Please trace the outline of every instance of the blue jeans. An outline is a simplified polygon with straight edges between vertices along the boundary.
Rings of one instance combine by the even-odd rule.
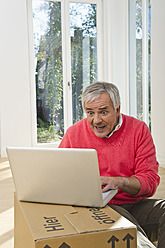
[[[157,199],[144,199],[134,204],[130,204],[114,205],[110,204],[109,206],[136,225],[138,230],[142,232],[145,236],[147,236],[150,241],[155,242],[153,241],[158,241],[158,248],[162,248],[165,247],[165,200]]]

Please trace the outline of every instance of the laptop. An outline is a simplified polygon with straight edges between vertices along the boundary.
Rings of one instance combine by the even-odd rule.
[[[96,150],[92,149],[64,148],[43,148],[21,147],[9,147],[7,150],[8,157],[14,181],[14,183],[18,200],[23,201],[45,203],[94,207],[104,207],[117,192],[117,190],[112,190],[102,193],[100,179],[97,154]]]

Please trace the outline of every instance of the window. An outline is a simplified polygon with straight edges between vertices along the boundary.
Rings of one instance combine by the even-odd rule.
[[[81,94],[86,86],[97,80],[98,74],[98,34],[97,27],[98,23],[97,19],[98,13],[98,1],[75,1],[32,0],[33,22],[34,51],[35,59],[35,72],[36,94],[37,122],[37,143],[49,143],[58,141],[62,138],[67,127],[79,120],[83,118],[83,110],[81,104]]]
[[[70,3],[70,25],[71,47],[71,65],[72,87],[72,103],[73,123],[83,118],[83,111],[81,103],[81,95],[84,89],[88,85],[97,80],[97,40],[96,17],[96,4],[90,4]]]
[[[120,34],[112,36],[114,33],[112,28],[116,26],[109,27],[111,20],[105,16],[105,23],[107,18],[107,27],[102,28],[102,0],[27,0],[29,4],[32,1],[31,16],[33,20],[32,26],[33,26],[34,58],[29,59],[34,61],[36,93],[36,109],[37,121],[33,120],[33,134],[38,133],[33,144],[42,143],[50,144],[61,140],[67,128],[77,121],[84,117],[84,115],[81,104],[81,95],[85,87],[98,79],[111,78],[118,81],[118,69],[116,55],[121,50],[126,47],[119,42],[114,42],[115,37],[119,38]],[[150,104],[151,100],[150,93],[150,45],[151,27],[150,23],[151,15],[151,5],[150,0],[128,0],[129,5],[123,4],[126,14],[129,6],[129,32],[130,36],[129,43],[129,66],[127,67],[127,59],[125,69],[129,68],[129,99],[127,98],[130,107],[125,109],[129,114],[143,120],[150,126]],[[110,8],[113,13],[113,7],[115,12],[113,19],[119,11],[117,1],[114,5],[104,1],[104,14],[109,15],[109,10],[105,12],[105,7]],[[127,97],[128,92],[127,87],[121,84],[121,88]],[[103,76],[103,69],[104,71],[103,62],[107,67],[108,74]],[[123,37],[129,38],[120,25]],[[108,70],[112,64],[112,71]],[[125,25],[127,30],[128,21]],[[121,54],[123,60],[125,55]],[[111,50],[111,46],[116,49]]]
[[[63,105],[63,86],[62,57],[62,41],[61,18],[61,2],[44,1],[33,0],[33,18],[34,36],[35,58],[35,71],[36,91],[37,123],[37,138],[39,143],[45,142],[49,142],[58,140],[63,134],[64,130]]]
[[[149,119],[151,110],[151,106],[150,83],[150,76],[151,70],[150,61],[151,61],[150,57],[151,48],[150,50],[151,40],[151,5],[150,1],[148,1],[136,0],[136,59],[136,69],[137,73],[136,77],[137,85],[137,117],[149,123]]]
[[[132,94],[133,98],[131,99],[130,104],[132,104],[131,109],[131,114],[144,121],[151,127],[150,113],[151,111],[151,98],[150,89],[151,81],[150,83],[151,77],[150,78],[151,70],[151,58],[150,60],[151,54],[151,4],[150,0],[130,0],[129,4],[130,8],[130,99]]]

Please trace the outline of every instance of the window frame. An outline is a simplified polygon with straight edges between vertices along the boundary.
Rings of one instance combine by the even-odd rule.
[[[129,12],[128,10],[129,16],[129,90],[130,88],[129,97],[129,114],[135,117],[137,117],[137,104],[136,83],[136,0],[128,0],[129,2]],[[143,112],[143,120],[148,126],[149,124],[149,90],[148,69],[148,0],[142,0],[142,31],[143,29],[142,36],[142,86]]]
[[[103,75],[102,76],[103,68],[103,56],[101,51],[103,50],[102,31],[102,0],[50,0],[53,1],[61,2],[62,36],[62,49],[63,71],[63,97],[64,101],[63,105],[64,115],[64,132],[66,132],[67,128],[73,124],[72,119],[72,95],[71,72],[71,53],[70,26],[69,3],[77,3],[96,4],[97,6],[97,60],[98,76],[98,80],[102,79]],[[40,147],[58,147],[60,141],[49,143],[37,143],[37,127],[36,93],[35,76],[34,53],[33,27],[33,19],[32,0],[27,0],[28,35],[29,39],[28,41],[29,47],[28,45],[29,59],[29,67],[30,69],[29,74],[31,97],[31,125],[32,135],[32,146]]]
[[[104,32],[105,32],[105,26],[103,29],[103,23],[105,22],[105,18],[102,12],[104,11],[103,6],[103,0],[58,0],[56,1],[61,2],[62,18],[66,21],[62,21],[62,39],[63,53],[62,57],[63,61],[63,81],[64,111],[64,129],[66,133],[67,128],[72,125],[72,90],[71,83],[69,86],[69,82],[71,82],[71,57],[70,48],[70,35],[69,12],[69,3],[82,3],[97,4],[97,60],[98,76],[98,80],[103,80],[105,77],[105,66],[107,66],[105,58],[111,56],[110,51],[107,56],[107,54],[105,51],[106,44],[110,40],[105,40],[107,37]],[[125,93],[121,93],[128,95],[126,105],[129,104],[127,114],[137,117],[137,113],[136,108],[137,105],[136,100],[137,96],[136,95],[136,15],[136,0],[128,0],[127,4],[128,16],[127,24],[128,26],[128,45],[128,69],[129,75],[128,79],[129,85],[127,88]],[[27,10],[28,36],[29,40],[28,41],[29,65],[29,76],[31,96],[31,119],[32,141],[32,146],[39,146],[54,147],[58,146],[59,142],[49,143],[37,143],[37,131],[36,108],[36,98],[35,79],[34,56],[33,26],[32,0],[27,0]],[[143,84],[143,119],[148,125],[149,121],[149,117],[148,113],[149,107],[148,96],[148,56],[145,55],[148,50],[148,27],[147,23],[148,17],[148,1],[143,0],[143,19],[146,21],[142,23],[145,27],[145,32],[143,31],[143,47],[143,55],[142,53],[143,61],[143,78],[142,76]],[[108,65],[107,69],[110,67]],[[144,50],[146,51],[144,54]]]

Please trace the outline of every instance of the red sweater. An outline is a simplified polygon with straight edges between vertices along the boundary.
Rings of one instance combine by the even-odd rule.
[[[100,138],[96,136],[90,127],[86,118],[79,121],[69,128],[68,129],[61,142],[59,148],[91,148],[96,150],[98,157],[100,173],[101,176],[109,176],[116,177],[114,176],[129,177],[133,176],[138,178],[141,183],[141,188],[140,192],[136,195],[131,195],[123,192],[119,190],[115,197],[109,202],[112,204],[124,204],[133,203],[137,202],[143,198],[151,197],[155,192],[160,180],[160,178],[157,173],[158,173],[158,162],[156,161],[155,148],[151,135],[150,131],[145,123],[134,118],[126,115],[122,115],[123,121],[122,125],[119,130],[114,133],[111,137],[107,138]]]

